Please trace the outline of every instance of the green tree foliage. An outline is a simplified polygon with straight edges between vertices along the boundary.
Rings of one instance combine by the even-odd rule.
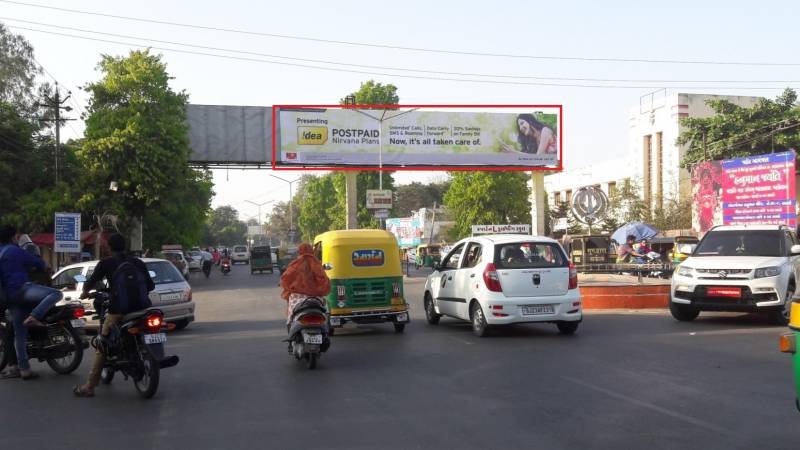
[[[471,234],[471,226],[481,224],[524,224],[531,223],[530,206],[530,190],[527,184],[528,176],[521,172],[497,172],[463,171],[465,172],[450,172],[452,182],[444,198],[444,203],[448,212],[455,222],[451,238],[459,239]]]
[[[395,105],[399,103],[399,97],[397,93],[397,87],[391,84],[383,84],[370,80],[366,82],[362,82],[358,90],[350,94],[355,97],[355,104],[370,104]],[[346,98],[341,98],[339,104],[346,104]]]
[[[170,223],[181,224],[182,236],[177,236],[178,231],[168,231],[153,238],[183,241],[199,238],[204,223],[200,220],[186,220],[206,215],[213,194],[208,174],[195,171],[188,166],[189,146],[185,112],[187,97],[186,92],[174,92],[169,85],[170,77],[161,57],[146,51],[133,51],[126,57],[104,56],[98,66],[104,77],[98,81],[90,84],[85,88],[91,95],[86,122],[85,140],[79,155],[82,159],[87,180],[84,193],[78,203],[82,208],[90,210],[115,210],[120,216],[123,229],[135,216],[154,221],[154,225],[144,225],[152,233],[157,232],[158,226]],[[117,193],[107,190],[111,181],[116,181],[119,187]],[[146,237],[147,243],[157,245]]]
[[[299,232],[303,240],[310,241],[317,235],[323,232],[330,230],[332,221],[329,212],[337,203],[336,191],[333,179],[335,175],[330,174],[318,177],[312,177],[305,185],[303,191],[304,197],[299,202],[299,213],[297,219]]]
[[[411,184],[398,186],[395,191],[394,212],[400,217],[409,217],[413,212],[425,207],[430,208],[435,204],[442,206],[445,192],[449,189],[450,184],[450,180],[444,182],[423,184],[419,182],[412,182]]]
[[[290,221],[289,214],[289,202],[277,202],[273,204],[272,211],[269,216],[267,222],[267,233],[270,238],[274,240],[278,240],[282,242],[288,242],[289,240]],[[298,219],[296,213],[293,217],[295,224]]]
[[[37,76],[42,72],[34,58],[32,45],[22,36],[11,33],[6,26],[0,23],[0,102],[11,103],[23,110],[27,110],[32,105]]]
[[[567,218],[567,233],[571,235],[580,234],[587,230],[583,224],[582,224],[576,219],[568,202],[560,202],[554,209],[550,211],[548,216],[553,225],[558,219]]]
[[[247,229],[247,225],[239,219],[239,212],[229,204],[215,208],[208,216],[205,226],[205,230],[201,239],[204,245],[218,245],[231,246],[244,243],[246,238]]]
[[[673,199],[665,200],[664,206],[653,209],[650,219],[651,223],[659,230],[683,230],[692,228],[692,199],[688,197],[681,200]]]
[[[688,149],[681,163],[685,167],[689,167],[701,160],[719,160],[800,148],[800,109],[797,105],[797,93],[791,89],[787,89],[774,100],[760,99],[753,107],[745,108],[734,104],[726,100],[712,100],[707,102],[717,114],[707,118],[686,118],[681,121],[685,129],[676,141],[681,145],[688,144]],[[705,132],[707,155],[703,147],[703,136]]]
[[[609,196],[609,204],[601,223],[599,225],[600,229],[606,232],[612,232],[627,222],[640,221],[649,222],[650,216],[647,205],[641,197],[639,184],[636,180],[626,179],[622,183],[618,183],[615,192]]]

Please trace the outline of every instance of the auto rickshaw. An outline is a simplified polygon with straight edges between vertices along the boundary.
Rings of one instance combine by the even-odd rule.
[[[795,388],[795,405],[800,412],[800,355],[797,350],[797,343],[800,338],[800,298],[794,297],[792,305],[789,326],[789,332],[782,335],[780,339],[780,349],[781,351],[792,355],[793,363],[794,380]]]
[[[331,328],[342,327],[347,321],[360,324],[392,322],[397,333],[402,333],[410,319],[408,311],[409,305],[404,299],[403,276],[400,261],[400,252],[395,235],[383,230],[341,230],[328,232],[318,235],[314,240],[314,253],[322,263],[331,282],[331,290],[327,298]]]
[[[250,257],[250,271],[252,275],[256,272],[262,273],[268,270],[270,274],[274,273],[272,257],[272,252],[270,246],[255,246],[251,248]]]
[[[289,249],[280,249],[276,250],[276,256],[279,273],[283,273],[290,262],[291,263],[297,256],[297,248],[293,248]]]
[[[670,258],[673,264],[676,266],[684,261],[692,254],[698,243],[699,239],[693,236],[679,236],[675,238],[675,244],[670,254]]]
[[[432,268],[441,261],[441,245],[431,244],[420,244],[416,250],[415,265],[417,270],[421,267],[427,267]]]

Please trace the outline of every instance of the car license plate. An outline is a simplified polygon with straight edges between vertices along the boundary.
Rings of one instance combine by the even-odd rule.
[[[739,298],[741,298],[741,287],[708,287],[705,294],[709,297]]]
[[[162,333],[158,333],[154,334],[144,334],[144,344],[156,344],[165,343],[167,339],[166,334]]]
[[[401,313],[396,316],[396,321],[399,322],[408,322],[409,318],[407,313]]]
[[[70,321],[72,327],[75,328],[81,328],[85,327],[86,323],[87,322],[83,319],[74,319]]]
[[[305,334],[303,335],[304,341],[305,343],[312,344],[322,344],[322,335],[320,334]]]
[[[523,315],[535,315],[552,314],[554,313],[554,309],[553,305],[530,305],[522,307],[522,311]]]
[[[161,301],[163,302],[179,300],[182,294],[178,293],[173,293],[171,294],[162,294],[160,297]]]

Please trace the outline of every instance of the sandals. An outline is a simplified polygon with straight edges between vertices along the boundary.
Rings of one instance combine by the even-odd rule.
[[[76,397],[85,398],[90,398],[95,396],[94,391],[95,390],[91,390],[85,389],[83,386],[77,385],[73,387],[73,393]]]
[[[23,380],[33,380],[39,378],[39,376],[36,372],[28,371],[28,373],[22,373],[22,371],[21,370],[20,375]]]

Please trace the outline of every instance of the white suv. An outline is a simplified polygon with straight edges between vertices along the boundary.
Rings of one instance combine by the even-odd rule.
[[[249,264],[250,258],[248,247],[244,245],[237,245],[233,247],[231,255],[231,263],[244,262],[245,264]]]
[[[557,241],[548,238],[517,235],[491,235],[464,239],[457,243],[426,280],[424,299],[426,317],[429,324],[437,324],[443,315],[465,320],[472,322],[474,334],[484,337],[490,326],[532,322],[554,322],[562,334],[573,334],[582,320],[581,296],[578,287],[576,270]]]
[[[732,311],[769,313],[777,323],[786,324],[800,269],[800,246],[795,235],[788,227],[780,225],[745,225],[739,226],[718,226],[711,229],[700,242],[692,255],[677,267],[672,279],[670,309],[674,318],[681,321],[690,321],[696,318],[701,311]]]

